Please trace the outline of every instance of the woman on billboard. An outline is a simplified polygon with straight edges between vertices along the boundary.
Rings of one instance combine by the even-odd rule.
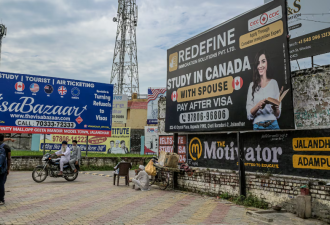
[[[256,55],[254,63],[253,74],[253,80],[249,86],[246,106],[247,112],[247,116],[249,120],[253,121],[253,130],[275,130],[280,129],[277,121],[281,114],[281,104],[277,105],[269,101],[271,99],[278,100],[280,95],[278,84],[276,80],[271,78],[273,77],[271,66],[271,61],[268,55],[265,50],[260,50]]]

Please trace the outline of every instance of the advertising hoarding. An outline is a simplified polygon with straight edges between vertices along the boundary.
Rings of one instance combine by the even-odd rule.
[[[114,95],[113,101],[112,120],[113,123],[117,123],[126,124],[127,116],[128,98],[128,96],[126,95]]]
[[[145,140],[144,153],[145,155],[152,154],[152,155],[154,154],[156,155],[158,151],[158,127],[154,126],[145,126]]]
[[[173,143],[174,137],[172,136],[159,135],[159,154],[162,150],[163,151],[170,153],[173,153]],[[186,152],[187,136],[185,135],[180,135],[182,136],[178,136],[178,147],[179,163],[186,163],[186,159],[187,151]]]
[[[147,124],[158,124],[158,102],[160,97],[165,97],[166,95],[166,88],[148,88],[148,99],[147,118]]]
[[[30,75],[0,72],[0,83],[4,88],[0,88],[0,132],[5,133],[37,133],[77,135],[106,136],[111,136],[111,122],[113,91],[113,85],[85,81]]]
[[[287,0],[288,4],[288,24],[289,34],[291,35],[290,46],[290,54],[291,60],[295,60],[307,57],[313,56],[330,52],[330,7],[329,0],[319,0],[315,1],[307,0]]]
[[[166,111],[165,132],[229,131],[262,129],[294,129],[293,109],[290,76],[290,63],[288,51],[287,28],[285,9],[285,0],[272,2],[238,17],[176,46],[168,50],[167,94],[166,101]]]
[[[130,128],[124,127],[112,127],[112,137],[106,137],[92,136],[88,137],[88,152],[96,152],[110,154],[126,154],[130,153]],[[67,141],[70,148],[72,147],[72,141],[77,139],[78,145],[82,151],[86,151],[86,146],[87,136],[73,135],[51,134],[47,134],[45,142],[45,150],[60,150],[62,141]],[[41,134],[40,141],[39,150],[42,151],[44,146],[44,138]]]
[[[244,163],[246,171],[296,176],[320,178],[329,178],[330,162],[330,130],[319,130],[284,131],[268,132],[250,132],[239,134],[242,141],[242,148],[244,152]],[[218,168],[221,169],[238,170],[238,152],[236,134],[234,133],[228,134],[199,135],[188,135],[188,165],[196,167]]]

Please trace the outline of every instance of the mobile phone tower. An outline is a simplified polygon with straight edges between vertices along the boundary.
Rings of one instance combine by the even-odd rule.
[[[137,53],[136,30],[138,18],[138,8],[136,4],[136,0],[118,0],[118,6],[117,17],[113,17],[113,22],[117,22],[117,27],[116,38],[110,83],[114,85],[114,94],[126,94],[131,97],[133,93],[139,94],[139,87],[138,64]]]
[[[2,38],[6,36],[7,32],[7,28],[4,26],[6,25],[0,24],[0,65],[1,63],[1,52],[2,42]]]

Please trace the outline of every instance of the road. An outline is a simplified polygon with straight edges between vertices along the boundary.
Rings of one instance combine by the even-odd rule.
[[[36,183],[32,180],[31,172],[11,172],[6,185],[6,204],[0,207],[0,224],[113,224],[268,224],[245,215],[246,209],[226,201],[185,192],[175,191],[164,191],[160,190],[156,187],[152,187],[150,191],[143,192],[134,190],[130,187],[124,186],[124,180],[121,178],[121,186],[113,186],[111,177],[87,174],[80,174],[76,181],[72,182],[68,182],[61,178],[56,179],[48,177],[43,183]],[[304,224],[298,221],[298,224]]]

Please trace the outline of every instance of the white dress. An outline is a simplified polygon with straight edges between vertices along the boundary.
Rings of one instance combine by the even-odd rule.
[[[260,88],[260,89],[254,93],[254,98],[252,101],[252,92],[253,82],[251,82],[248,91],[247,101],[246,103],[247,117],[249,120],[253,120],[253,124],[260,122],[271,120],[278,120],[281,114],[281,103],[279,108],[280,112],[277,118],[275,115],[270,103],[266,105],[263,109],[259,109],[255,115],[251,115],[251,109],[259,102],[269,97],[276,99],[279,99],[279,95],[280,95],[278,84],[276,80],[272,79],[271,79],[265,88]]]

